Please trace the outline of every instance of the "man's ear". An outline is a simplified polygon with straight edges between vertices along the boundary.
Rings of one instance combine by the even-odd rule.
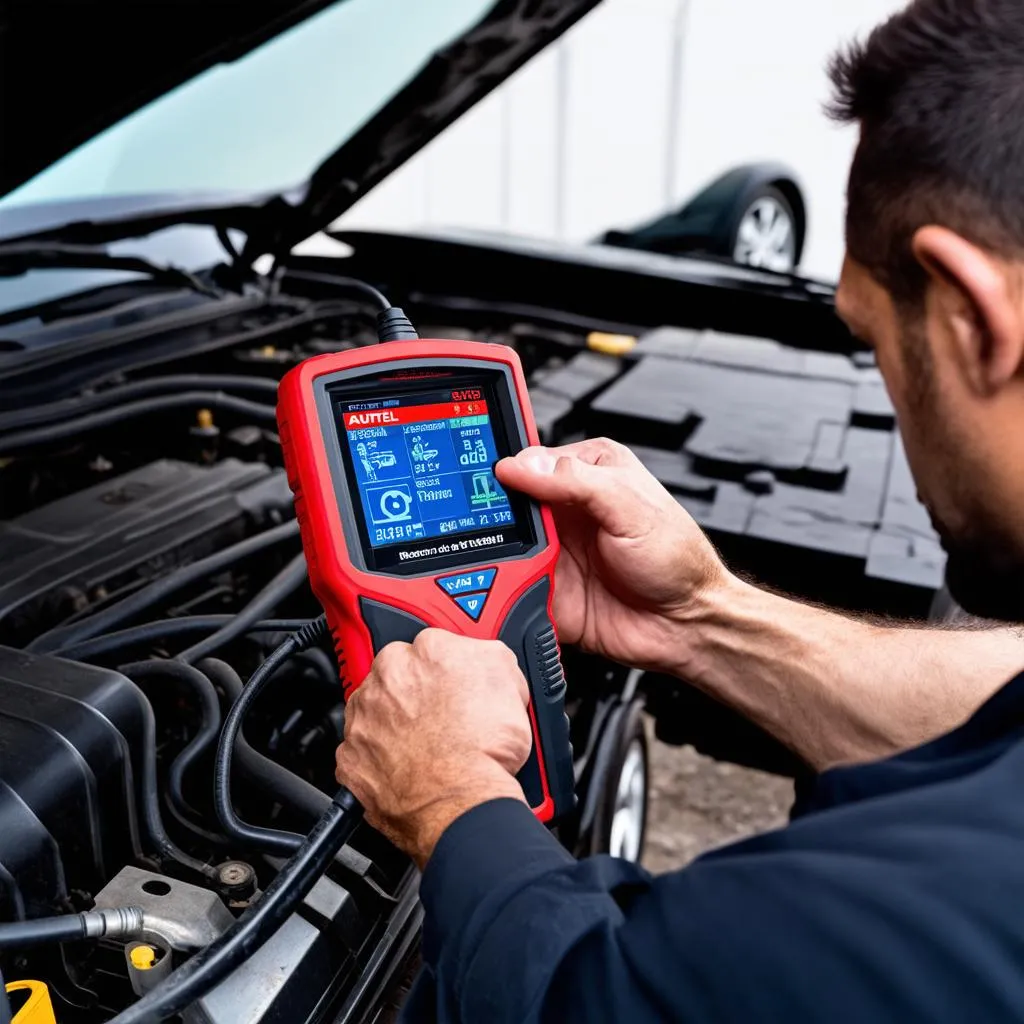
[[[917,231],[911,243],[915,257],[928,274],[930,287],[951,331],[961,365],[972,386],[983,394],[991,394],[1001,389],[1024,367],[1024,304],[1020,291],[1019,270],[946,228],[927,225]]]

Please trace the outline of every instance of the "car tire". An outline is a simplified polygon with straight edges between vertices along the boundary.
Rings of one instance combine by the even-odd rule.
[[[622,709],[614,728],[614,733],[606,738],[612,747],[602,791],[598,797],[597,810],[590,838],[590,854],[605,853],[637,863],[642,856],[648,817],[650,774],[648,744],[641,701],[634,701]]]
[[[790,202],[784,194],[772,185],[765,184],[759,187],[752,197],[748,197],[735,222],[731,245],[732,259],[740,264],[781,273],[795,272],[799,258],[800,240],[796,215]]]

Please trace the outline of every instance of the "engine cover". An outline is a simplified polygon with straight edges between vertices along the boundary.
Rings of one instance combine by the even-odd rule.
[[[66,899],[74,890],[94,895],[124,863],[137,860],[140,852],[134,781],[141,767],[145,698],[135,685],[117,672],[48,656],[38,656],[0,646],[0,921],[43,916],[67,908]]]
[[[290,517],[292,499],[282,470],[273,470],[263,464],[227,459],[209,467],[171,460],[160,460],[62,499],[0,525],[0,643],[20,645],[79,610],[141,580],[153,579],[185,561],[208,554],[267,524],[268,517]]]

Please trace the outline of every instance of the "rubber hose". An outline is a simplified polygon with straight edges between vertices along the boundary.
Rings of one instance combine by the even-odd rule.
[[[226,624],[214,633],[178,654],[176,660],[191,664],[217,651],[246,632],[254,624],[274,609],[284,600],[295,592],[307,580],[307,570],[304,554],[299,554],[293,559]]]
[[[182,616],[141,624],[58,649],[54,653],[62,658],[82,661],[117,652],[123,649],[196,633],[205,633],[219,629],[233,620],[236,616],[227,614]],[[265,619],[250,625],[245,632],[272,632],[291,633],[308,623],[308,619],[289,618],[285,619]]]
[[[87,938],[122,938],[141,934],[144,926],[143,911],[137,907],[94,910],[82,913],[0,924],[0,950],[9,949],[20,950],[29,946],[79,940]]]
[[[165,858],[173,860],[184,867],[212,880],[218,877],[214,868],[181,850],[168,836],[164,827],[160,811],[156,748],[156,731],[155,716],[150,702],[141,693],[144,723],[142,778],[141,782],[143,818],[150,841]],[[140,668],[144,670],[149,666],[150,662],[141,662],[123,666],[122,672],[130,678],[134,671]]]
[[[235,742],[235,751],[241,771],[283,803],[306,815],[312,822],[322,815],[330,801],[330,797],[312,784],[256,750],[249,744],[240,727]],[[224,692],[230,704],[236,702],[243,692],[244,684],[235,670],[225,662],[209,657],[196,666]],[[282,830],[281,835],[292,835]]]
[[[240,728],[234,745],[239,767],[264,790],[314,823],[325,811],[330,803],[330,796],[298,775],[252,748]],[[244,685],[238,673],[228,664],[218,659],[211,658],[203,660],[198,667],[223,691],[229,703],[234,703],[242,694]],[[250,833],[232,836],[240,843],[276,856],[288,845],[285,855],[296,852],[306,837],[285,830],[263,829],[274,836],[271,846],[253,843]],[[370,879],[372,861],[346,845],[338,853],[335,859],[338,866],[360,877],[383,899],[392,899]],[[318,651],[312,648],[296,654],[308,654]]]
[[[215,745],[220,731],[221,711],[215,688],[207,676],[193,666],[175,661],[155,660],[136,663],[121,670],[134,680],[157,677],[169,678],[189,689],[197,702],[200,714],[200,726],[196,733],[173,761],[168,772],[168,797],[176,810],[187,822],[191,810],[184,796],[184,778],[189,769]]]
[[[179,408],[217,408],[270,424],[276,423],[276,415],[274,406],[243,399],[218,391],[192,391],[166,395],[161,395],[81,416],[77,418],[10,433],[0,438],[0,454],[10,454],[68,439],[124,422]]]
[[[49,630],[33,640],[25,649],[35,653],[47,653],[108,632],[115,627],[191,584],[232,564],[272,546],[298,536],[298,521],[290,520],[173,571],[116,603],[76,622]]]
[[[294,634],[273,651],[254,673],[229,712],[220,736],[214,768],[214,805],[220,824],[227,834],[248,846],[271,853],[286,855],[294,852],[294,836],[286,832],[249,825],[236,815],[231,801],[230,782],[235,743],[245,714],[271,680],[277,668],[301,648]]]
[[[116,1017],[110,1024],[154,1024],[182,1011],[200,999],[259,949],[291,915],[322,875],[339,849],[348,841],[362,817],[362,809],[351,793],[342,788],[336,795],[299,850],[275,877],[256,904],[250,908],[217,940],[198,952],[158,986]]]
[[[0,431],[19,430],[69,418],[84,413],[156,394],[185,392],[196,390],[250,391],[265,395],[276,402],[277,381],[266,377],[218,374],[174,374],[143,379],[108,388],[92,394],[77,396],[27,408],[0,414]]]

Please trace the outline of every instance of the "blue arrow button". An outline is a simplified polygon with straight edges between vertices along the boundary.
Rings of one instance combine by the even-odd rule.
[[[497,571],[494,567],[442,577],[436,579],[437,584],[450,596],[454,597],[460,594],[483,591],[489,591],[493,584]]]
[[[485,593],[457,596],[454,599],[461,609],[474,621],[478,621],[481,615],[488,595]]]

